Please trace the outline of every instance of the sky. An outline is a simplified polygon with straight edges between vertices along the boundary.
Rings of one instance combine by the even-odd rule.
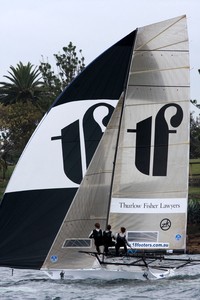
[[[200,68],[200,0],[5,0],[0,0],[0,35],[1,39],[0,48],[0,81],[7,81],[3,76],[8,74],[9,69],[11,65],[15,67],[20,60],[24,64],[30,61],[34,66],[38,66],[43,57],[49,61],[53,66],[55,62],[53,54],[57,53],[71,41],[78,49],[82,49],[85,59],[86,65],[94,59],[109,47],[135,29],[147,25],[168,19],[186,14],[187,18],[190,50],[190,69],[191,99],[196,99],[200,105],[200,76],[198,72]]]

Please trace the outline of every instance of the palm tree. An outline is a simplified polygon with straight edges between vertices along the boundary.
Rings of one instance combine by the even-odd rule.
[[[0,82],[0,102],[5,105],[12,104],[19,102],[24,102],[30,101],[33,105],[37,106],[39,110],[43,113],[47,109],[42,109],[40,103],[41,98],[45,95],[45,91],[43,82],[39,80],[41,79],[40,74],[41,74],[38,68],[36,66],[33,70],[33,66],[29,61],[26,66],[21,62],[19,62],[16,67],[10,66],[11,71],[8,70],[9,76],[3,76],[10,81],[10,83],[6,82]]]
[[[0,153],[0,161],[5,167],[8,156],[17,157],[18,158],[28,140],[47,109],[46,91],[40,76],[41,74],[38,68],[34,67],[29,61],[27,65],[23,65],[20,61],[16,67],[11,66],[7,76],[4,76],[9,82],[0,82],[0,132],[4,134],[4,146],[7,145]]]

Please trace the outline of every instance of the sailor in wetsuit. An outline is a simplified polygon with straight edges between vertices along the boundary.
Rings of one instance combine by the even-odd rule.
[[[117,233],[116,238],[116,243],[115,247],[116,251],[116,256],[120,255],[119,254],[119,251],[120,247],[124,247],[124,251],[126,255],[127,251],[127,245],[129,246],[128,242],[126,238],[126,229],[125,227],[121,227],[120,230],[120,231],[121,232]]]
[[[95,223],[95,227],[91,233],[90,232],[89,238],[93,238],[94,240],[94,244],[95,242],[96,249],[99,255],[100,253],[100,248],[98,248],[102,245],[103,245],[102,231],[100,227],[100,224],[99,223]]]
[[[111,225],[107,225],[107,229],[103,232],[103,236],[104,250],[105,254],[107,255],[109,251],[109,247],[115,246],[115,241],[112,240],[115,240],[115,237],[111,230]]]

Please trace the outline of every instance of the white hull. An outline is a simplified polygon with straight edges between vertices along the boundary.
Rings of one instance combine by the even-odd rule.
[[[69,279],[73,280],[82,279],[102,279],[106,280],[125,279],[136,279],[140,280],[155,279],[164,278],[174,276],[174,269],[170,269],[168,270],[162,271],[158,269],[148,269],[144,267],[139,267],[135,266],[133,267],[125,267],[112,268],[108,267],[89,269],[65,269],[61,270],[51,269],[42,269],[50,278],[55,280],[62,279],[60,274],[64,271],[64,275],[63,279]]]

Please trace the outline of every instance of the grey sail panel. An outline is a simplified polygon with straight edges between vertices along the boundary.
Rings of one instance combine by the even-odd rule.
[[[79,253],[79,251],[96,251],[92,240],[88,238],[88,237],[96,222],[101,224],[102,229],[104,229],[106,225],[109,206],[110,194],[110,189],[114,157],[122,104],[122,98],[118,104],[114,112],[92,160],[87,170],[83,180],[74,199],[51,249],[42,268],[89,268],[93,266],[95,259],[87,255]]]
[[[109,222],[114,230],[118,231],[120,226],[125,226],[130,237],[132,232],[157,232],[157,238],[155,242],[143,243],[136,240],[132,240],[132,246],[136,248],[185,250],[186,240],[187,204],[188,186],[189,144],[189,63],[188,42],[186,26],[186,19],[184,16],[138,29],[133,55],[125,102],[117,154]]]

